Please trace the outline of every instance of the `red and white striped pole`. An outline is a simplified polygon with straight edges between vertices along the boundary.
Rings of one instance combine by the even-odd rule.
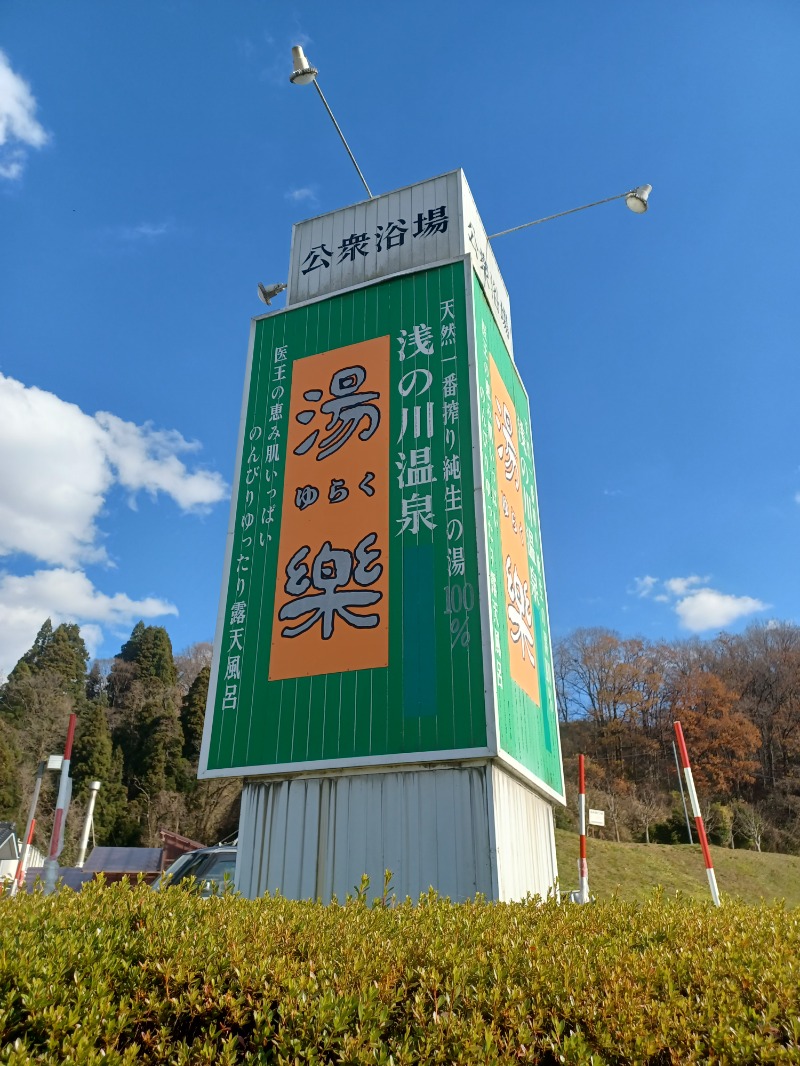
[[[11,891],[13,897],[23,885],[28,856],[33,840],[36,823],[36,819],[32,819],[29,826],[29,830],[19,859],[17,869]]]
[[[70,716],[61,772],[57,801],[50,846],[49,856],[50,860],[56,860],[60,854],[63,844],[64,821],[71,791],[71,783],[69,774],[71,755],[77,719],[77,715],[73,712]]]
[[[720,899],[712,859],[690,765],[685,741],[680,721],[674,721],[674,727],[684,776],[699,839],[703,853],[712,898],[716,906],[720,907]]]
[[[589,902],[588,869],[586,847],[586,806],[585,783],[585,758],[581,753],[578,757],[579,777],[579,795],[578,799],[579,805],[579,822],[580,846],[578,866],[579,872],[579,895],[578,902],[584,904]]]

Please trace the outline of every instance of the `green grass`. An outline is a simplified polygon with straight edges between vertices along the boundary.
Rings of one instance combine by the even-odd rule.
[[[708,883],[700,846],[618,843],[590,838],[586,843],[590,892],[599,900],[609,900],[615,893],[620,899],[630,901],[643,900],[659,885],[670,895],[678,891],[696,899],[710,899]],[[791,907],[800,906],[800,856],[711,847],[712,855],[720,893],[750,903],[783,900]],[[577,888],[577,864],[579,841],[577,834],[563,830],[555,830],[561,891]]]

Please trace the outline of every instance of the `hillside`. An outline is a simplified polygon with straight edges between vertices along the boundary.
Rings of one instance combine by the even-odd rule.
[[[660,885],[669,896],[678,891],[696,899],[710,899],[704,864],[699,846],[620,843],[589,839],[587,849],[590,892],[599,900],[608,900],[615,892],[621,900],[641,900]],[[800,856],[711,847],[720,892],[748,902],[785,900],[788,906],[800,906]],[[560,883],[563,891],[577,888],[578,835],[567,831],[555,830]]]

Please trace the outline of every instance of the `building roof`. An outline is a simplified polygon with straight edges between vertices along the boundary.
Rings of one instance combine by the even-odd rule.
[[[205,848],[207,845],[177,833],[161,828],[159,831],[159,836],[165,845],[176,846],[180,847],[186,852]]]
[[[62,886],[77,891],[86,883],[93,879],[94,874],[83,869],[65,867],[59,869],[58,880]],[[23,890],[30,893],[36,890],[37,881],[42,882],[44,875],[43,867],[30,867],[26,872]]]
[[[157,873],[161,872],[163,848],[119,847],[100,846],[94,848],[83,869],[91,873],[100,872],[117,874]]]
[[[0,859],[17,859],[19,855],[14,823],[4,821],[0,823]]]

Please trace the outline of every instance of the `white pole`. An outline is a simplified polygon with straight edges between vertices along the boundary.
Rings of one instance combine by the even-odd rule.
[[[696,791],[681,723],[676,721],[674,727],[682,762],[687,790],[696,824],[696,828],[704,858],[711,896],[715,906],[720,907],[720,898],[712,859],[708,843],[701,811]]]
[[[579,888],[579,903],[584,904],[589,902],[588,868],[586,846],[586,807],[585,784],[585,762],[584,755],[580,754],[578,758],[579,768]]]
[[[90,793],[83,830],[80,843],[78,858],[75,864],[77,868],[82,868],[85,861],[87,847],[90,829],[93,824],[93,813],[98,792],[101,786],[101,781],[94,780],[89,783]]]
[[[65,819],[69,804],[72,783],[69,774],[71,755],[77,720],[77,715],[73,712],[70,716],[63,760],[61,767],[61,775],[48,858],[44,861],[44,893],[50,895],[55,889],[59,870],[58,858],[62,850]]]

